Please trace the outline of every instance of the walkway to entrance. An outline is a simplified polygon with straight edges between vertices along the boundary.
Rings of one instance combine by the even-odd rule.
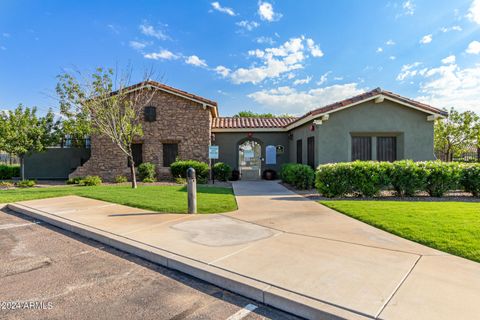
[[[225,214],[197,215],[160,214],[84,198],[72,197],[28,201],[8,206],[13,209],[135,254],[158,263],[193,275],[222,287],[284,310],[309,318],[340,317],[350,319],[475,319],[480,312],[477,295],[480,290],[480,264],[446,254],[400,238],[343,215],[302,197],[271,181],[240,181],[233,184],[239,206],[238,211]]]

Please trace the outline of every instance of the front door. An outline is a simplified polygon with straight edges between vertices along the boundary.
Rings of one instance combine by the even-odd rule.
[[[253,140],[248,140],[239,145],[239,169],[242,180],[256,180],[260,179],[261,175],[261,145],[257,142]]]

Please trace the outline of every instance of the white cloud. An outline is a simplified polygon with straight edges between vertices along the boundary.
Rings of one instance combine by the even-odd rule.
[[[4,46],[0,46],[0,50],[3,50],[4,51],[8,49]]]
[[[429,69],[423,75],[425,78],[420,87],[421,96],[416,98],[419,100],[437,107],[443,107],[448,108],[453,107],[461,109],[468,109],[480,112],[480,92],[478,89],[480,86],[480,64],[467,68],[462,69],[457,64],[449,64]]]
[[[413,15],[415,11],[415,5],[413,1],[412,0],[408,0],[404,2],[403,1],[402,7],[404,10],[405,15]]]
[[[235,16],[236,15],[233,9],[228,7],[222,7],[219,2],[212,2],[211,5],[213,9],[231,16]]]
[[[468,46],[466,50],[466,53],[471,54],[480,54],[480,42],[478,41],[472,41]]]
[[[206,61],[199,58],[199,57],[195,55],[190,55],[192,56],[188,56],[185,60],[185,63],[199,67],[207,67]]]
[[[392,60],[396,60],[396,56],[392,56],[394,55],[388,57],[390,58],[388,59]]]
[[[139,28],[142,34],[156,38],[160,40],[164,40],[168,39],[168,36],[161,30],[155,29],[155,27],[146,23],[145,23],[141,25],[140,24]]]
[[[144,54],[144,57],[148,59],[157,60],[172,60],[177,59],[180,57],[168,50],[160,50],[162,51],[152,53]]]
[[[275,40],[272,39],[274,38],[262,36],[256,38],[255,41],[256,42],[260,44],[264,44],[273,45],[275,44]]]
[[[472,21],[478,24],[480,24],[480,0],[473,0],[468,12],[467,17]]]
[[[455,63],[456,59],[455,55],[451,55],[441,60],[442,63],[445,64],[450,64]]]
[[[385,44],[391,46],[395,45],[396,44],[393,40],[389,39]]]
[[[311,110],[317,108],[357,95],[363,92],[364,90],[358,88],[358,84],[354,83],[348,83],[350,84],[336,85],[321,88],[317,88],[305,91],[298,91],[295,89],[287,86],[269,90],[263,90],[251,93],[247,96],[256,102],[278,113],[284,113],[286,112],[299,115]]]
[[[313,57],[321,57],[324,55],[322,51],[318,45],[316,45],[313,39],[308,38],[306,41],[308,47],[310,52]]]
[[[221,66],[217,66],[214,70],[215,72],[223,77],[227,77],[230,73],[231,70],[225,67],[220,65]]]
[[[455,25],[451,27],[444,27],[440,28],[440,31],[444,33],[446,33],[452,31],[461,31],[463,30],[461,26]]]
[[[6,38],[9,38],[10,36],[10,34],[6,32],[2,33],[2,36]]]
[[[244,21],[237,22],[236,25],[245,29],[249,31],[250,31],[260,26],[261,25],[257,22],[253,21],[243,20]]]
[[[328,75],[333,71],[329,71],[320,76],[319,82],[318,80],[316,83],[316,84],[320,86],[321,85],[322,85],[326,82],[328,81]]]
[[[298,85],[307,84],[312,80],[312,77],[310,76],[305,77],[307,78],[302,79],[298,79],[293,82],[294,85]]]
[[[136,50],[140,50],[139,51],[143,49],[150,44],[149,42],[141,41],[130,41],[129,44],[130,47]]]
[[[383,52],[383,48],[382,47],[378,47],[376,51],[378,53],[379,53]]]
[[[111,32],[115,34],[119,34],[120,32],[119,28],[112,24],[108,24],[107,27]]]
[[[257,63],[247,68],[242,67],[232,71],[229,75],[232,82],[238,84],[251,82],[250,83],[256,84],[270,78],[276,78],[291,71],[303,68],[303,64],[308,51],[313,57],[321,57],[323,53],[312,39],[306,39],[302,36],[297,38],[292,38],[278,47],[267,48],[263,50],[257,49],[248,51],[249,56],[259,59],[260,65]]]
[[[417,67],[422,64],[420,63],[422,62],[417,62],[410,64],[406,64],[402,66],[401,71],[398,75],[397,74],[396,80],[401,81],[403,81],[408,78],[417,75],[418,71],[416,68]]]
[[[428,34],[424,36],[423,36],[421,40],[420,41],[421,44],[427,44],[431,42],[432,42],[432,34]]]
[[[271,3],[265,2],[260,1],[259,4],[258,10],[258,14],[259,14],[261,19],[270,22],[279,20],[282,16],[282,14],[274,12],[274,11],[273,7]]]

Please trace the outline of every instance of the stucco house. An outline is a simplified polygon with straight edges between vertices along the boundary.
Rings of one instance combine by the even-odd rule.
[[[219,146],[219,160],[240,171],[242,179],[260,179],[264,170],[269,169],[278,170],[283,163],[292,162],[308,164],[313,167],[325,163],[361,160],[393,161],[401,159],[434,160],[433,145],[434,119],[446,116],[446,112],[433,107],[378,88],[351,98],[318,108],[296,118],[246,118],[220,117],[217,102],[153,81],[136,84],[134,90],[155,89],[155,94],[149,105],[144,106],[143,130],[145,135],[133,145],[135,163],[148,162],[156,164],[159,177],[164,178],[170,176],[169,165],[177,159],[192,159],[209,162],[209,145]],[[98,175],[108,181],[119,175],[128,175],[129,171],[127,159],[108,138],[94,135],[91,139],[91,158],[72,172],[70,176]]]

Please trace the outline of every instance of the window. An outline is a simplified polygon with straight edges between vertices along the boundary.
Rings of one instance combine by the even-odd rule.
[[[178,155],[178,144],[176,143],[163,143],[163,167],[170,167],[171,164],[176,161],[176,159]]]
[[[156,108],[153,106],[148,106],[144,108],[144,118],[146,122],[152,122],[156,121]]]
[[[313,137],[308,137],[307,140],[307,164],[313,168],[315,167],[315,138]]]
[[[297,145],[296,149],[297,153],[297,163],[303,163],[302,154],[303,154],[302,145],[302,139],[298,139],[300,140],[297,140]]]
[[[359,160],[365,161],[367,160],[371,160],[372,158],[372,150],[371,137],[367,136],[352,136],[352,150],[351,159],[352,161]]]
[[[143,161],[142,148],[142,144],[140,143],[136,143],[131,145],[132,150],[132,154],[135,167],[138,167]],[[132,166],[131,165],[130,161],[128,161],[128,167]]]
[[[397,160],[396,151],[397,148],[396,137],[377,137],[377,160],[380,161],[387,161],[392,162],[396,160]]]

